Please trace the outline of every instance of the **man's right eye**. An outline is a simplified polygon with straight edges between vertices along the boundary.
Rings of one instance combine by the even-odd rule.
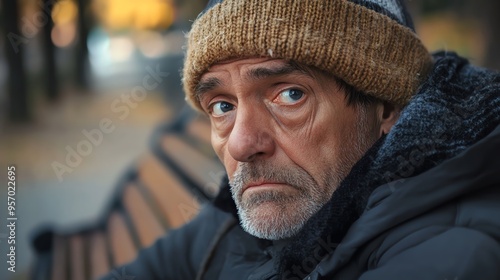
[[[226,113],[234,109],[234,106],[231,104],[224,101],[220,101],[213,104],[212,109],[212,114],[215,116],[221,116]]]

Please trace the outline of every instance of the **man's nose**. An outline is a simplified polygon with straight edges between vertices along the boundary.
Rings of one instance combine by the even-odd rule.
[[[266,115],[255,111],[247,109],[239,108],[237,114],[234,125],[228,140],[228,151],[235,160],[242,162],[247,162],[252,161],[258,158],[266,158],[272,156],[275,150],[275,143],[266,119]]]

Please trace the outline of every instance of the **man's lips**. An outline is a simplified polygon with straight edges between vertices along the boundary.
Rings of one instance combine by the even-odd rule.
[[[250,189],[263,188],[284,186],[288,184],[281,182],[263,181],[261,182],[257,182],[248,184],[243,187],[242,192],[243,194],[246,190]]]

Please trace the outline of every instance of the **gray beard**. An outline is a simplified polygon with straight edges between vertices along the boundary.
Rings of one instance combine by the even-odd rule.
[[[324,195],[317,186],[317,183],[304,171],[296,167],[288,168],[284,170],[262,163],[240,163],[230,183],[233,199],[235,200],[242,228],[249,233],[257,237],[270,240],[277,240],[290,237],[297,233],[311,216],[315,213],[328,201],[329,197]],[[251,178],[256,180],[260,179],[284,182],[296,190],[293,194],[275,190],[268,190],[255,193],[242,199],[241,190],[246,183],[252,181]],[[259,176],[253,177],[258,174]]]
[[[373,143],[368,139],[369,127],[366,115],[360,107],[360,120],[357,124],[356,135],[349,135],[351,145],[343,146],[335,165],[325,169],[325,174],[319,183],[304,170],[297,166],[281,166],[265,161],[239,162],[237,169],[230,180],[231,192],[237,208],[242,228],[250,234],[259,238],[270,240],[279,240],[289,238],[298,233],[312,216],[317,212],[330,200],[331,196],[340,183],[347,175],[352,167]],[[290,193],[272,189],[258,192],[242,198],[242,189],[246,184],[260,180],[282,182],[296,190]]]

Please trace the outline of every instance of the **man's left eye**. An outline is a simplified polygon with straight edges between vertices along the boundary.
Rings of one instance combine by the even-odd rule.
[[[302,99],[304,95],[305,95],[303,91],[296,89],[288,89],[281,92],[278,97],[279,101],[283,102],[284,103],[292,104],[297,102],[301,99]]]

